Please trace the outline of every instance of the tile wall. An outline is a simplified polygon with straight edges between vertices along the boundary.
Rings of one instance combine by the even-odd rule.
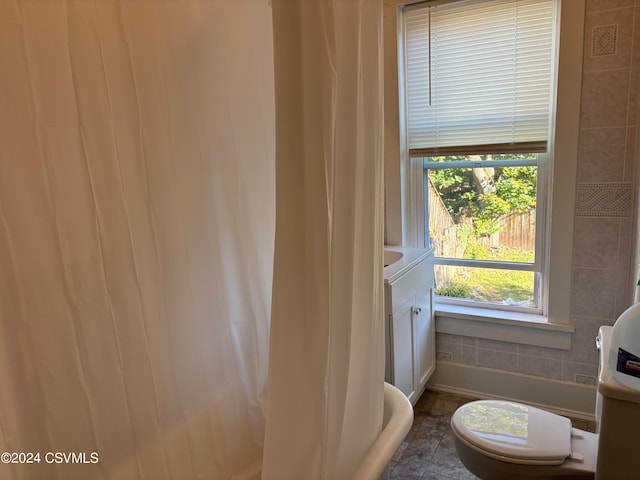
[[[640,0],[587,0],[583,65],[583,79],[573,254],[572,265],[571,313],[576,329],[571,350],[567,351],[437,333],[437,360],[498,369],[587,384],[595,384],[598,355],[593,343],[599,326],[613,324],[618,315],[631,304],[633,289],[632,271],[633,195],[636,178],[637,155],[638,97],[640,85]]]

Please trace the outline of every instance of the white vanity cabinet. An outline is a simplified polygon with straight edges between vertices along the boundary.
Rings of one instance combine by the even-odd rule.
[[[426,384],[435,369],[435,323],[432,306],[434,279],[432,257],[428,250],[420,249],[404,249],[404,268],[398,268],[388,274],[385,268],[385,296],[386,330],[386,381],[398,387],[414,405],[425,388]]]

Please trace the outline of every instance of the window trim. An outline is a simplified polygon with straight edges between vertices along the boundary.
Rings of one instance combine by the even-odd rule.
[[[464,306],[479,309],[519,312],[526,314],[545,315],[547,293],[543,287],[544,273],[543,268],[545,260],[545,220],[548,213],[545,209],[546,186],[549,180],[546,175],[545,167],[548,163],[549,154],[545,153],[538,153],[536,159],[493,160],[489,162],[473,161],[462,161],[428,162],[424,157],[423,162],[424,188],[427,189],[428,170],[438,169],[491,167],[502,167],[507,166],[516,167],[535,166],[538,170],[537,175],[536,206],[536,218],[543,218],[541,224],[536,223],[535,246],[535,259],[533,263],[466,259],[443,257],[434,257],[434,265],[468,266],[478,268],[499,269],[532,272],[539,277],[540,281],[534,279],[534,290],[533,295],[537,303],[533,306],[504,305],[465,298],[458,298],[435,296],[437,303]],[[425,194],[424,199],[425,229],[425,243],[428,236],[428,200]],[[536,153],[519,150],[518,153]],[[496,154],[496,150],[488,153]]]
[[[507,70],[504,63],[496,64],[496,72],[507,75],[496,92],[481,96],[480,105],[485,105],[487,98],[498,103],[499,122],[496,128],[492,127],[495,112],[489,114],[489,126],[484,111],[480,117],[473,99],[477,92],[468,88],[477,85],[475,79],[463,82],[465,109],[451,99],[450,84],[437,84],[436,92],[444,91],[444,117],[438,117],[439,98],[437,94],[433,107],[425,108],[425,85],[421,82],[428,69],[429,88],[429,105],[431,106],[431,47],[448,52],[456,48],[454,56],[442,61],[447,77],[456,77],[468,66],[460,59],[467,58],[467,50],[458,50],[477,37],[476,31],[460,38],[448,38],[453,44],[439,42],[437,34],[432,39],[432,2],[405,7],[402,14],[400,56],[403,60],[403,98],[407,114],[405,132],[409,157],[422,157],[425,178],[423,183],[424,247],[430,248],[430,214],[427,178],[431,170],[535,165],[537,181],[536,198],[536,217],[534,262],[526,264],[519,263],[512,268],[505,262],[434,257],[434,264],[484,269],[525,270],[533,273],[532,304],[526,307],[469,298],[436,297],[438,302],[482,308],[531,313],[542,315],[547,314],[547,295],[544,287],[546,242],[546,184],[552,180],[539,165],[549,163],[550,129],[555,113],[552,102],[557,76],[558,46],[557,42],[559,13],[552,0],[541,0],[529,14],[536,19],[532,24],[512,13],[520,11],[518,0],[496,4],[491,1],[475,0],[471,2],[454,1],[443,12],[444,28],[459,30],[459,25],[469,22],[467,15],[480,22],[496,14],[509,13],[494,25],[499,32],[505,27],[503,42],[496,48],[504,50]],[[430,162],[433,156],[500,154],[534,153],[536,157],[532,162],[517,159],[476,162],[470,160]],[[520,28],[546,31],[551,35],[542,42],[551,49],[528,51],[532,44],[528,42],[523,45],[523,57],[518,56],[518,32]],[[494,65],[491,50],[481,47],[484,57],[474,59],[474,68],[485,68],[487,64]],[[536,114],[540,114],[543,107],[546,114],[532,116],[530,101],[520,110],[522,99],[514,91],[533,96]],[[545,77],[535,76],[531,86],[526,75],[531,61],[545,73]],[[472,142],[482,139],[501,139],[512,135],[512,143],[492,143],[473,146]],[[515,85],[524,80],[525,89],[522,93]],[[459,117],[469,109],[471,121]],[[500,80],[494,73],[489,73],[489,79]],[[428,45],[428,67],[426,60],[425,41]],[[436,32],[441,17],[436,13]],[[440,130],[444,132],[444,140],[439,140]],[[529,66],[523,70],[516,67],[521,64]],[[530,131],[532,127],[536,133],[532,138]],[[510,41],[517,47],[511,49]],[[450,131],[458,132],[452,137]],[[424,36],[426,28],[428,41]]]
[[[543,287],[547,293],[547,316],[540,316],[540,321],[550,327],[566,325],[570,329],[570,295],[572,271],[571,267],[579,128],[585,8],[585,2],[555,0],[559,11],[560,31],[556,90],[552,93],[555,107],[550,136],[550,153],[558,160],[553,168],[546,169],[552,179],[547,224],[555,227],[548,233],[547,252],[544,269],[548,273],[543,280]],[[412,247],[424,245],[424,229],[420,219],[424,204],[422,185],[422,161],[409,158],[406,137],[403,133],[405,106],[396,99],[402,98],[404,85],[401,50],[402,22],[402,6],[412,3],[405,0],[384,0],[385,39],[385,81],[385,186],[386,206],[385,243]],[[489,333],[493,324],[499,324],[498,318],[487,310],[474,317],[474,321],[482,321]],[[446,327],[447,313],[435,305],[439,331]],[[527,329],[527,319],[518,323]],[[541,328],[540,322],[536,322],[535,328]]]
[[[505,153],[547,153],[547,141],[543,142],[523,142],[512,144],[489,144],[464,146],[429,148],[418,148],[410,149],[409,156],[416,157],[442,156],[459,155],[473,155],[492,154],[496,152]]]

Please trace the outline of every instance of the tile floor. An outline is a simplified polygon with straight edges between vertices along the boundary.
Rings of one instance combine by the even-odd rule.
[[[390,465],[390,476],[392,480],[464,480],[477,478],[464,467],[457,456],[450,427],[450,417],[457,408],[473,399],[444,392],[437,392],[426,390],[414,407],[414,422],[410,431],[395,453]],[[572,419],[573,425],[578,428],[590,431],[595,431],[595,423],[577,419]]]

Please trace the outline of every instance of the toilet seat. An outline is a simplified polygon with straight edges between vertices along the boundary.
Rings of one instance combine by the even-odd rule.
[[[468,403],[459,408],[452,417],[451,424],[456,436],[469,447],[485,456],[505,462],[527,465],[561,465],[571,454],[571,421],[564,417],[533,407],[515,402],[496,400],[482,400]]]

